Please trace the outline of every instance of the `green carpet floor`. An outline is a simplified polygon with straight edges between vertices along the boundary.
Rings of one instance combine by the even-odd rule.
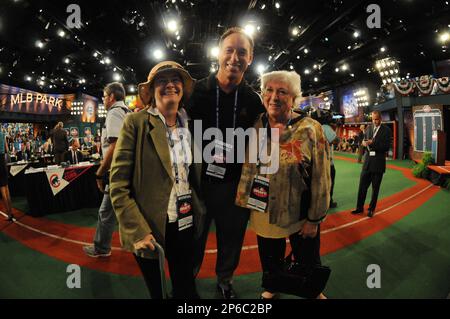
[[[325,292],[329,298],[446,298],[450,291],[450,230],[450,217],[447,210],[450,205],[450,192],[441,189],[437,194],[422,206],[391,226],[357,243],[323,257],[323,263],[332,268],[332,274]],[[123,276],[106,273],[85,268],[81,269],[81,288],[68,289],[66,285],[67,273],[67,264],[32,250],[0,233],[0,298],[149,298],[143,280],[139,277]],[[339,204],[338,210],[351,209],[356,198],[357,183],[351,181],[359,174],[360,167],[358,164],[337,160],[336,200]],[[238,276],[235,280],[235,288],[241,298],[258,298],[260,291],[260,273]],[[96,209],[46,216],[46,218],[84,226],[94,226],[96,222]],[[414,184],[400,175],[398,171],[388,170],[382,184],[381,195],[387,196]],[[365,271],[370,264],[378,264],[381,269],[381,288],[369,289],[365,283],[369,274]],[[216,298],[214,278],[197,280],[200,295],[205,299]],[[27,203],[14,201],[15,206],[26,206]],[[293,298],[284,294],[281,298]],[[403,161],[401,165],[410,165]]]

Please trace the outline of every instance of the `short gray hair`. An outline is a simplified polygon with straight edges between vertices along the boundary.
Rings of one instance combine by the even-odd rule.
[[[294,108],[299,106],[302,97],[301,86],[301,80],[300,76],[297,72],[293,71],[274,71],[272,72],[266,73],[261,76],[261,93],[263,94],[265,90],[268,83],[272,81],[282,82],[288,85],[289,91],[290,94],[294,95]]]

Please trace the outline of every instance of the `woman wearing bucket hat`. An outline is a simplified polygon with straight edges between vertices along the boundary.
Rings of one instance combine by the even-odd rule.
[[[191,137],[189,133],[186,113],[182,107],[184,101],[191,95],[194,85],[194,81],[186,70],[179,64],[171,61],[165,61],[156,65],[149,73],[148,81],[139,85],[139,95],[145,107],[141,112],[130,114],[125,121],[116,148],[111,169],[110,185],[112,203],[118,219],[121,242],[124,248],[133,253],[143,275],[152,298],[157,299],[163,297],[158,260],[153,241],[163,245],[168,263],[173,290],[173,298],[181,299],[198,298],[193,275],[193,239],[199,224],[198,220],[205,213],[199,195],[200,168],[192,162]]]

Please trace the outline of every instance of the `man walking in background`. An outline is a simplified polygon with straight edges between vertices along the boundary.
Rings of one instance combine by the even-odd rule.
[[[98,222],[94,239],[94,245],[83,247],[84,252],[91,257],[107,257],[111,255],[111,242],[116,220],[109,193],[109,172],[116,143],[120,133],[126,114],[130,112],[124,102],[125,96],[125,90],[122,83],[114,82],[107,85],[104,90],[103,100],[105,108],[107,112],[105,123],[102,132],[102,147],[103,159],[96,173],[97,187],[104,193],[102,202],[99,211]]]
[[[382,125],[381,119],[381,115],[379,111],[374,111],[372,114],[372,124],[366,129],[365,138],[362,144],[366,149],[362,171],[360,177],[360,181],[358,193],[357,205],[356,209],[352,211],[352,214],[359,214],[363,213],[363,209],[366,197],[368,187],[372,184],[372,198],[369,205],[368,214],[369,217],[373,217],[376,207],[378,195],[381,183],[386,167],[386,153],[389,149],[391,141],[391,130],[386,125]]]

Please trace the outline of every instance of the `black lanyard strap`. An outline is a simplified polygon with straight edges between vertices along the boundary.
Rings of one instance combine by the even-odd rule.
[[[220,111],[219,104],[219,100],[220,90],[218,85],[216,85],[216,127],[219,128],[219,109]],[[233,130],[235,129],[236,125],[236,116],[237,110],[238,92],[238,88],[236,88],[235,95],[233,113]]]

